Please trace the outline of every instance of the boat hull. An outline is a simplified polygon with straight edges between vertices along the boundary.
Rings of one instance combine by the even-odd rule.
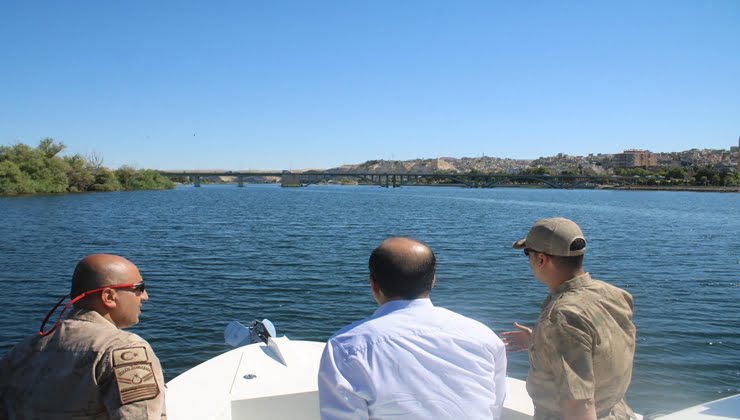
[[[268,344],[259,343],[240,347],[213,358],[187,371],[167,383],[166,400],[169,420],[196,419],[200,420],[287,419],[320,419],[317,378],[320,358],[325,344],[311,341],[293,341],[282,337],[270,340]],[[504,406],[503,419],[511,420],[530,419],[533,413],[533,407],[526,390],[524,381],[507,377],[507,396]]]

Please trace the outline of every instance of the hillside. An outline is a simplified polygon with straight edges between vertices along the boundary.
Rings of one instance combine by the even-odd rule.
[[[403,161],[371,160],[360,164],[346,165],[325,170],[325,172],[354,173],[362,172],[381,173],[397,173],[402,172],[414,174],[429,174],[441,171],[457,172],[464,173],[474,171],[497,172],[510,172],[529,167],[533,161],[527,160],[504,159],[484,156],[475,158],[455,158],[443,157],[432,159],[416,159]]]

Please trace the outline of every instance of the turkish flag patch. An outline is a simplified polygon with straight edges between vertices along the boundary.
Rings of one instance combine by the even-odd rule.
[[[118,366],[135,363],[148,362],[149,360],[146,349],[145,347],[130,347],[128,348],[122,348],[113,350],[112,354],[113,366]]]

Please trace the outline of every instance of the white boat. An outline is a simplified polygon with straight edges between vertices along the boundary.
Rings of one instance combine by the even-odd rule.
[[[233,420],[266,419],[273,420],[320,419],[317,378],[320,359],[325,343],[320,342],[291,340],[286,337],[273,338],[267,334],[255,333],[253,326],[248,329],[237,323],[236,329],[226,327],[227,343],[234,345],[252,341],[258,342],[241,346],[213,358],[185,372],[167,383],[166,398],[167,412],[169,420]],[[740,394],[655,418],[666,420],[740,419]],[[507,395],[504,403],[503,420],[531,419],[534,409],[526,390],[524,381],[507,377]]]
[[[662,415],[650,416],[649,419],[664,420],[717,420],[736,419],[740,418],[740,394],[727,397],[687,408],[670,414]]]

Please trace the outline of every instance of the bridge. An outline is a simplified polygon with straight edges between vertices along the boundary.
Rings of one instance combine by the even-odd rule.
[[[527,186],[539,186],[558,189],[595,188],[599,186],[615,186],[634,185],[638,179],[632,177],[581,175],[552,175],[457,173],[432,173],[424,174],[359,172],[291,171],[159,171],[161,175],[168,177],[187,177],[199,188],[203,177],[236,177],[238,187],[244,187],[246,177],[280,177],[282,187],[301,187],[322,182],[352,179],[365,184],[373,184],[388,188],[394,188],[404,186],[460,186],[472,188],[485,188]]]

